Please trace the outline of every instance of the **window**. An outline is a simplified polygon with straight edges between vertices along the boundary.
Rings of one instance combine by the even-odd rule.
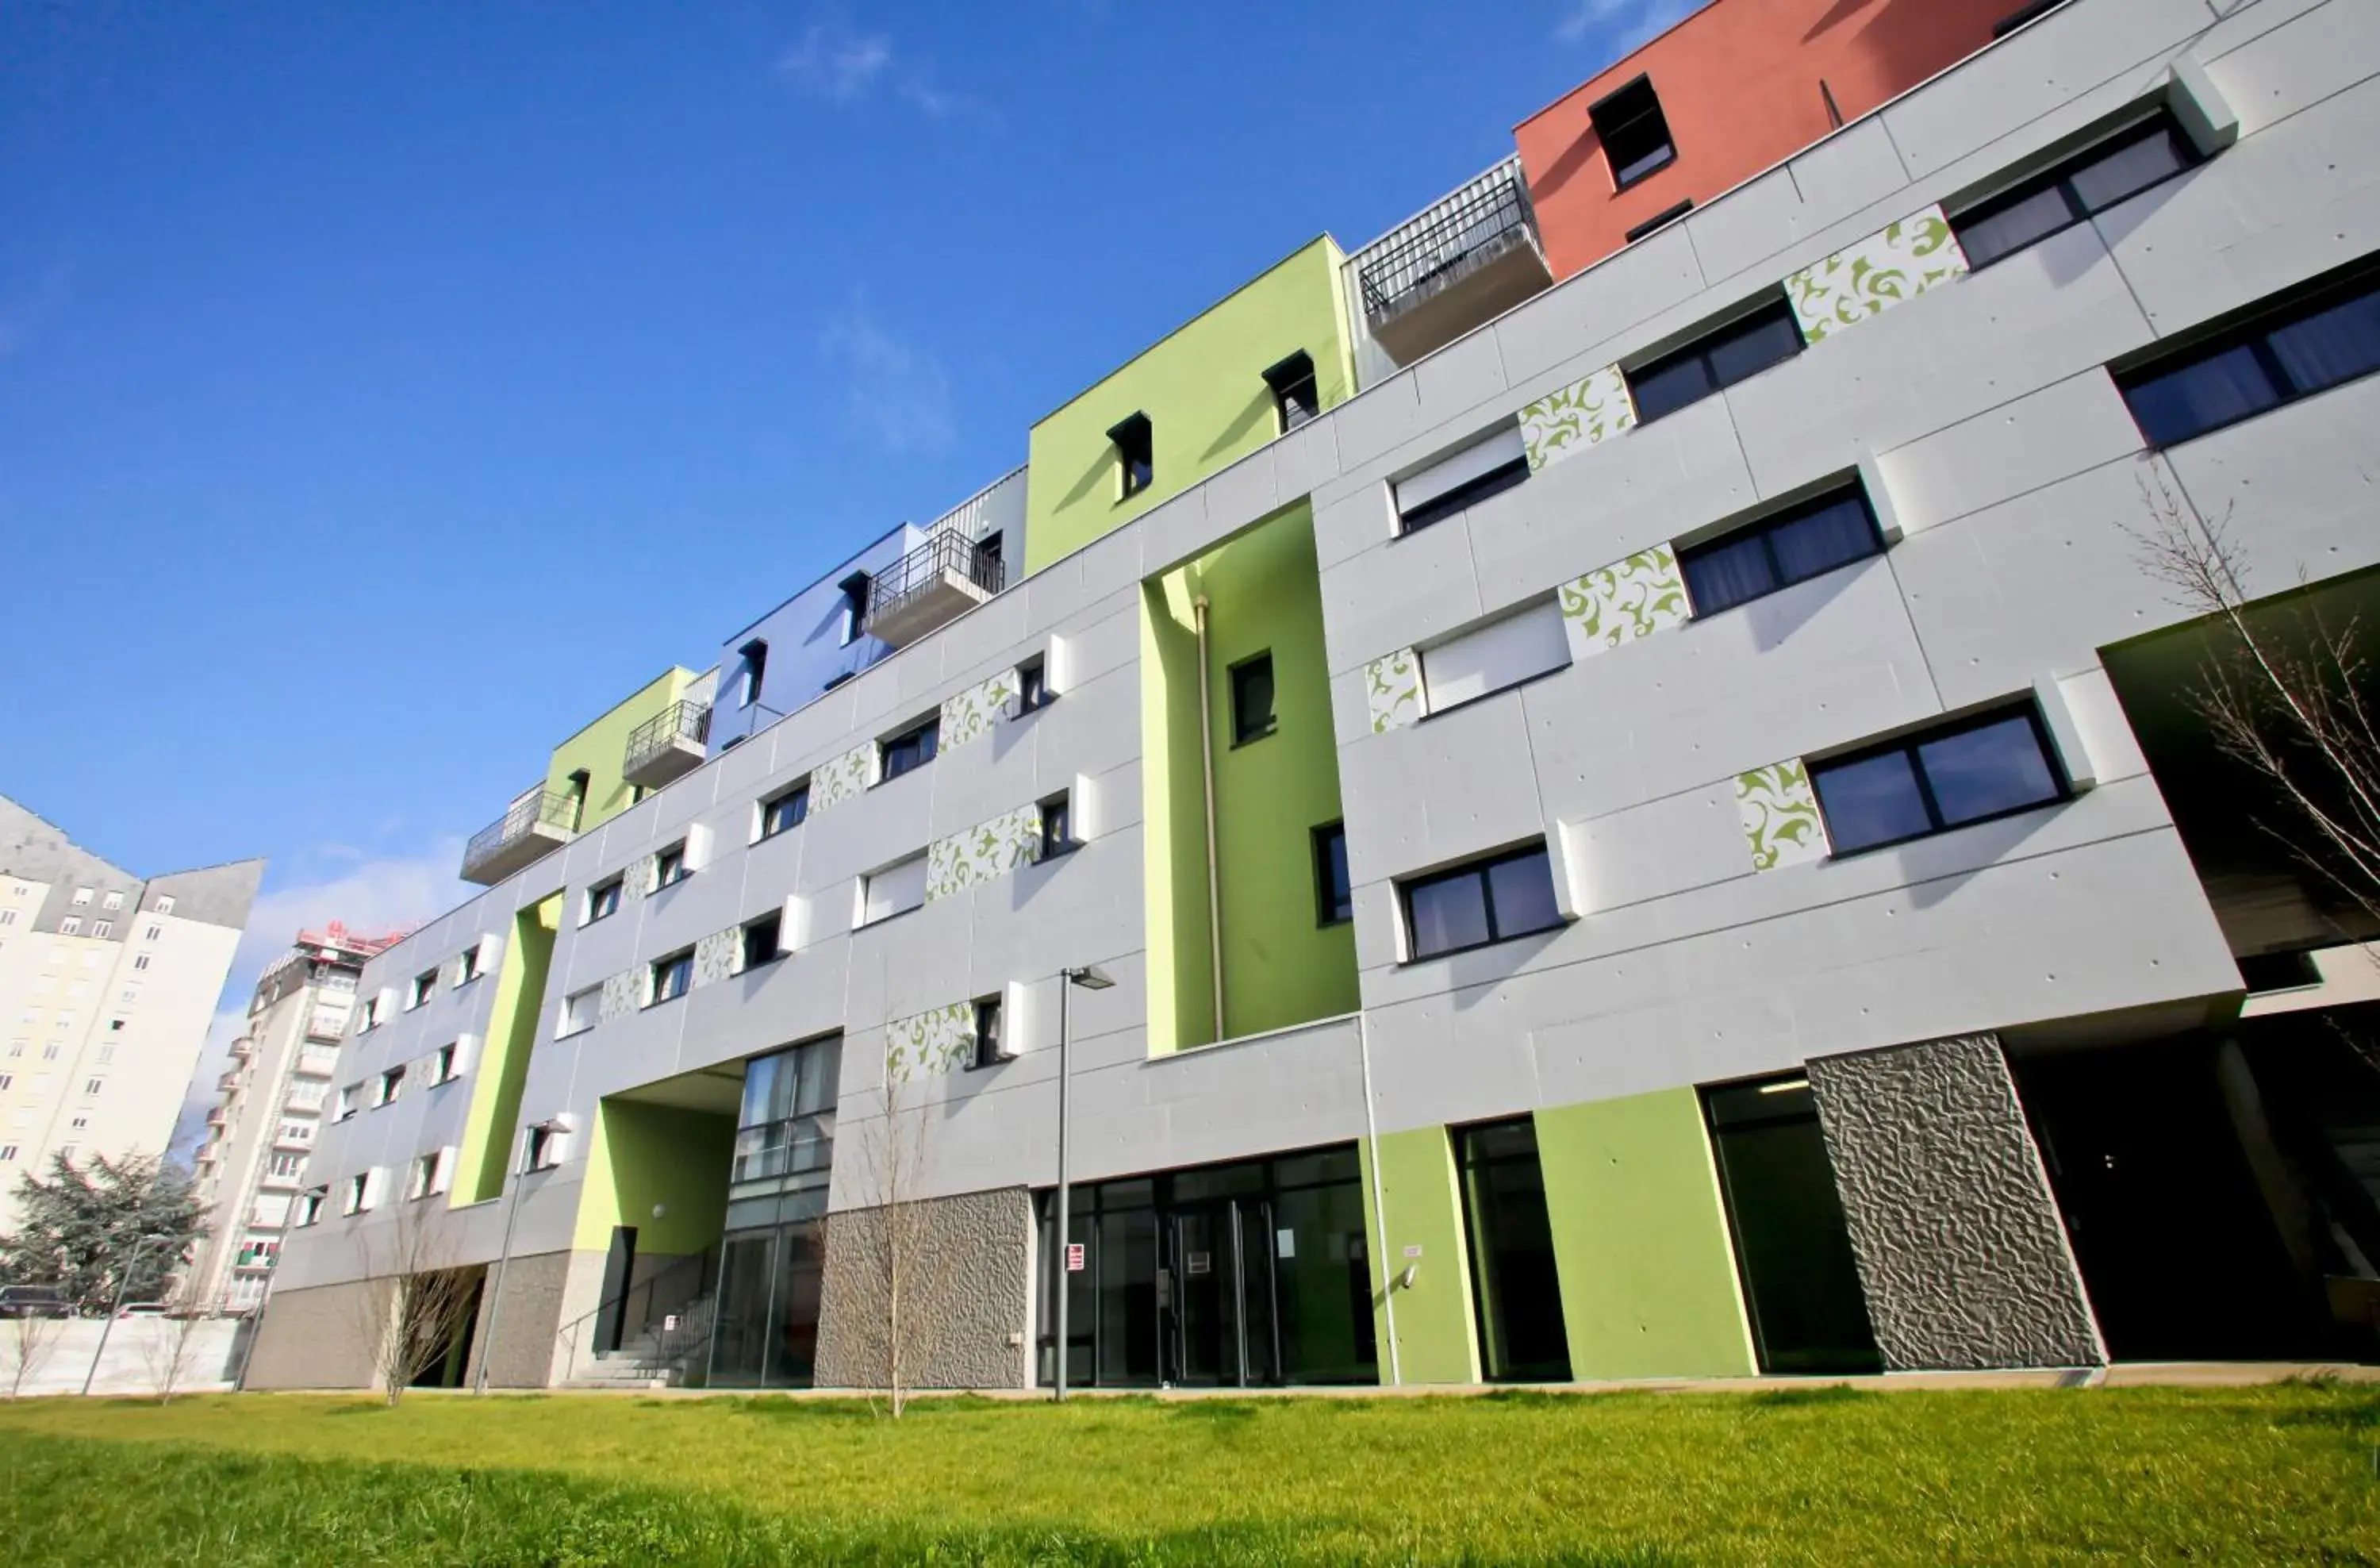
[[[653,860],[655,890],[670,887],[685,880],[689,874],[686,845],[683,841],[656,852]]]
[[[748,971],[776,961],[783,955],[781,946],[783,912],[773,910],[745,924],[742,930],[742,968]]]
[[[1463,511],[1470,506],[1527,480],[1530,471],[1523,436],[1517,426],[1507,426],[1396,482],[1392,490],[1401,532],[1409,534]]]
[[[693,952],[688,948],[654,961],[650,969],[650,1005],[657,1005],[682,997],[690,987],[693,968]]]
[[[585,913],[581,925],[590,924],[615,914],[620,907],[625,880],[623,876],[616,876],[591,887],[587,891]]]
[[[1017,668],[1018,689],[1017,711],[1020,716],[1046,706],[1053,695],[1048,688],[1046,661],[1040,657],[1022,662]]]
[[[1353,908],[1343,823],[1334,822],[1312,830],[1312,845],[1316,884],[1318,926],[1325,927],[1352,920]]]
[[[102,906],[103,909],[111,912],[120,910],[124,903],[124,894],[119,891],[110,891],[103,897]]]
[[[300,1228],[310,1227],[320,1222],[322,1209],[328,1198],[328,1187],[310,1188],[299,1196],[294,1210],[294,1223]]]
[[[433,969],[419,974],[414,977],[409,987],[405,1005],[407,1011],[428,1003],[434,993],[438,973]]]
[[[2033,0],[1995,23],[1991,30],[1992,39],[1998,40],[2059,7],[2067,0]]]
[[[840,640],[842,645],[848,646],[856,641],[862,634],[870,600],[871,579],[868,574],[863,571],[855,573],[838,584],[844,597],[844,618]]]
[[[1319,411],[1318,383],[1314,363],[1309,354],[1301,348],[1264,371],[1262,376],[1272,395],[1281,432],[1284,434],[1313,419]]]
[[[447,1190],[452,1150],[443,1149],[419,1156],[412,1161],[407,1194],[408,1200],[418,1200],[443,1193]]]
[[[1548,848],[1541,845],[1405,883],[1402,889],[1410,940],[1410,956],[1416,960],[1465,950],[1551,929],[1562,921],[1556,901]]]
[[[809,804],[809,782],[806,779],[763,802],[760,813],[760,837],[766,839],[800,824],[807,819]]]
[[[91,1124],[88,1115],[75,1115],[70,1120],[69,1126],[72,1131],[86,1131]]]
[[[98,1077],[91,1077],[87,1079],[83,1088],[84,1098],[95,1098],[103,1092],[104,1086],[104,1079]]]
[[[67,917],[61,919],[58,931],[63,935],[75,935],[79,933],[81,927],[80,919],[75,917]]]
[[[974,1005],[974,1040],[970,1068],[989,1067],[1007,1059],[1002,1046],[1002,998],[995,996],[978,1001]]]
[[[154,942],[162,939],[163,930],[162,925],[152,923],[144,930],[142,940],[146,942]],[[160,899],[157,912],[161,914],[167,912],[171,904],[171,899]]]
[[[0,926],[12,926],[17,923],[18,911],[13,908],[0,911]]]
[[[0,1091],[5,1091],[12,1088],[14,1083],[13,1074],[0,1073]]]
[[[268,1167],[270,1174],[276,1177],[294,1178],[301,1173],[305,1165],[305,1156],[296,1152],[285,1151],[273,1153]]]
[[[96,1064],[103,1065],[112,1064],[115,1050],[114,1046],[103,1046],[97,1052],[94,1060]]]
[[[1884,542],[1864,489],[1857,483],[1815,498],[1677,553],[1695,616],[1711,615],[1883,551]]]
[[[16,1039],[11,1042],[6,1055],[11,1059],[21,1058],[25,1053],[30,1042],[24,1039]]]
[[[458,1077],[458,1042],[451,1042],[438,1048],[431,1057],[430,1083],[434,1086],[450,1083]]]
[[[2172,445],[2380,370],[2380,276],[2367,273],[2267,309],[2243,325],[2116,378],[2141,431],[2153,446]]]
[[[93,896],[93,889],[87,887],[78,887],[71,897],[70,904],[74,906],[80,907],[90,904]]]
[[[174,895],[161,895],[154,901],[153,911],[159,915],[168,915],[172,913],[176,901]]]
[[[1276,731],[1274,676],[1269,650],[1232,665],[1229,672],[1234,746],[1243,745],[1271,735]]]
[[[880,778],[885,781],[896,778],[933,760],[937,751],[939,736],[939,714],[901,735],[881,743]]]
[[[978,580],[984,582],[999,582],[1004,580],[1004,565],[1003,561],[1004,542],[1002,530],[993,530],[978,541],[976,546],[977,559],[981,574]]]
[[[350,1216],[369,1210],[376,1202],[378,1184],[374,1181],[377,1171],[368,1171],[349,1177],[345,1185],[342,1213]]]
[[[1423,650],[1420,655],[1426,710],[1433,715],[1568,666],[1572,659],[1558,601],[1548,599]]]
[[[334,1122],[343,1122],[358,1114],[361,1106],[363,1084],[357,1083],[341,1088],[336,1095]]]
[[[1062,794],[1038,803],[1038,856],[1045,859],[1067,853],[1077,846],[1072,833],[1070,795]]]
[[[0,1144],[0,1162],[12,1162],[18,1160],[19,1149],[16,1143]]]
[[[1135,412],[1106,432],[1116,452],[1120,477],[1119,499],[1126,499],[1148,490],[1153,482],[1153,428],[1146,413]]]
[[[373,1082],[372,1107],[379,1108],[393,1103],[401,1097],[407,1071],[402,1066],[388,1069],[380,1074]]]
[[[62,1048],[59,1044],[54,1042],[45,1045],[42,1053],[42,1060],[49,1062],[56,1061],[60,1056]]]
[[[1811,766],[1809,770],[1833,853],[1842,855],[1890,845],[2010,814],[2062,798],[2067,790],[2045,728],[2029,702]]]
[[[600,1019],[601,987],[598,985],[569,994],[565,1001],[558,1036],[567,1037],[593,1027]]]
[[[1682,218],[1694,208],[1694,199],[1688,198],[1680,201],[1629,229],[1623,235],[1624,243],[1633,244],[1648,237]]]
[[[1780,294],[1690,344],[1635,371],[1623,372],[1640,424],[1648,423],[1744,380],[1801,352],[1804,342],[1790,304]]]
[[[749,708],[759,701],[765,679],[769,646],[763,639],[755,639],[745,644],[739,650],[742,661],[739,675],[739,706]]]
[[[2047,172],[1953,215],[1950,225],[1972,268],[1981,268],[2037,243],[2189,168],[2198,160],[2195,151],[2170,118],[2161,114],[2072,157]]]
[[[151,955],[147,954],[141,954],[135,956],[132,966],[135,971],[146,971],[151,966]]]
[[[1623,189],[1672,163],[1676,154],[1659,102],[1647,76],[1641,76],[1589,106],[1588,115],[1606,156],[1615,190]]]
[[[863,878],[860,925],[871,924],[920,906],[924,901],[927,858],[922,853]]]
[[[458,988],[480,977],[481,951],[476,943],[459,954],[455,962],[455,977],[453,984]]]
[[[93,922],[91,935],[98,939],[108,939],[112,934],[113,922],[103,919],[98,919]]]

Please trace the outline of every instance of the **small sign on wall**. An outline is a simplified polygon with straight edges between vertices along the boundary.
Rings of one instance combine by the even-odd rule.
[[[1068,1273],[1084,1271],[1086,1267],[1086,1248],[1084,1244],[1069,1243],[1065,1250],[1065,1269]]]
[[[1417,1244],[1405,1246],[1402,1249],[1402,1256],[1408,1259],[1419,1259],[1423,1255],[1423,1247]]]

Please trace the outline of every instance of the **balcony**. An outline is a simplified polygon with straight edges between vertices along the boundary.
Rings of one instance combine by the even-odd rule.
[[[224,1106],[218,1105],[209,1109],[205,1120],[206,1125],[212,1128],[222,1129],[226,1125],[227,1114]]]
[[[1000,554],[987,551],[958,532],[941,532],[871,580],[865,632],[894,647],[905,646],[997,594],[1004,585],[1004,564]]]
[[[467,846],[461,874],[464,880],[492,887],[573,839],[580,804],[573,795],[540,788],[519,797],[502,818],[473,836]]]
[[[318,1007],[310,1013],[304,1032],[306,1039],[335,1044],[344,1038],[352,1015],[348,1009],[328,1010]]]
[[[650,789],[660,788],[700,764],[707,756],[710,712],[710,705],[683,699],[674,702],[650,720],[638,726],[627,738],[622,776],[628,784]]]
[[[1402,367],[1444,346],[1549,286],[1551,280],[1519,161],[1515,156],[1476,178],[1352,257],[1368,331],[1377,343]]]
[[[295,1072],[301,1076],[329,1078],[336,1074],[337,1052],[313,1050],[301,1050],[295,1066]]]
[[[245,1068],[235,1068],[223,1073],[218,1079],[218,1091],[228,1093],[240,1088],[245,1078]]]

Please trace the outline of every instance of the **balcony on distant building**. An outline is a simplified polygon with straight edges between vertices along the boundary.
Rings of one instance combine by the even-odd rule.
[[[622,775],[628,784],[649,789],[660,788],[699,765],[707,757],[711,709],[709,704],[683,699],[674,702],[630,733],[625,748]]]
[[[911,643],[1000,592],[1004,585],[1004,562],[997,550],[980,545],[958,531],[939,532],[870,581],[865,631],[894,648]]]
[[[518,797],[502,818],[472,837],[467,847],[461,873],[464,880],[488,886],[495,885],[574,838],[580,807],[577,796],[540,786]]]
[[[1518,156],[1478,176],[1354,255],[1349,263],[1358,285],[1366,330],[1397,364],[1406,365],[1461,336],[1549,286],[1551,279]]]

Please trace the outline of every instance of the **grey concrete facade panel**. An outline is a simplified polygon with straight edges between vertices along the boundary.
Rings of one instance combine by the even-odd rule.
[[[1852,1055],[1812,1058],[1807,1067],[1877,1342],[1888,1370],[1926,1370],[2098,1365],[2106,1357],[2057,1209],[1997,1036],[1976,1035]]]
[[[387,1322],[386,1302],[394,1282],[385,1278],[350,1281],[311,1288],[275,1290],[261,1318],[243,1387],[249,1390],[374,1389],[381,1378],[371,1340],[373,1329]]]

